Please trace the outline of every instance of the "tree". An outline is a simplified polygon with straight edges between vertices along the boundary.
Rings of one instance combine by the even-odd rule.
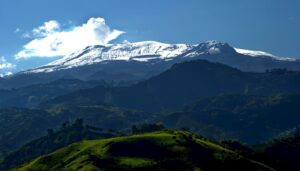
[[[52,136],[54,132],[54,130],[52,129],[48,129],[47,132],[48,136]]]
[[[140,133],[139,132],[139,131],[136,125],[132,125],[131,130],[132,130],[132,134]]]
[[[166,128],[165,127],[162,123],[145,123],[138,126],[134,125],[132,127],[132,132],[133,134],[138,133],[142,133],[153,132],[160,131]]]

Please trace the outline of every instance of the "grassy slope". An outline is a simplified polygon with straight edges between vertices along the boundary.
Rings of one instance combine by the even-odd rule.
[[[42,155],[47,154],[53,152],[58,149],[62,148],[73,143],[84,140],[88,140],[101,139],[115,137],[116,135],[112,133],[104,131],[98,128],[94,128],[90,126],[83,126],[83,124],[80,120],[76,120],[71,126],[66,124],[56,131],[48,134],[42,137],[28,143],[4,157],[2,161],[0,159],[0,171],[5,170],[9,170],[9,169],[20,165]]]
[[[185,132],[169,132],[161,132],[149,133],[124,137],[120,137],[102,140],[96,140],[84,141],[68,146],[50,154],[42,156],[23,166],[18,170],[103,170],[175,170],[218,170],[222,169],[229,170],[273,170],[266,166],[257,162],[246,159],[227,149],[203,139],[197,138],[192,134]]]

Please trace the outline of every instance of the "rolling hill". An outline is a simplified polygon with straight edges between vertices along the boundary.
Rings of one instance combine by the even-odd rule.
[[[24,165],[17,170],[92,170],[178,170],[199,170],[210,171],[217,170],[252,170],[262,170],[271,171],[273,169],[263,164],[243,157],[234,152],[206,140],[197,137],[187,132],[168,131],[149,133],[122,137],[118,137],[110,139],[85,141],[79,142],[58,150],[54,152],[40,157]]]

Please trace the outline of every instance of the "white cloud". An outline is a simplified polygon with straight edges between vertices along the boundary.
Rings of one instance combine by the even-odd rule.
[[[34,57],[48,57],[63,56],[73,52],[77,50],[85,48],[86,46],[95,45],[104,45],[115,39],[125,32],[118,30],[112,29],[106,24],[104,19],[99,17],[100,18],[91,18],[84,24],[72,28],[67,30],[61,28],[61,26],[58,22],[53,20],[46,22],[41,26],[32,30],[32,35],[30,35],[33,39],[25,45],[22,50],[15,55],[16,59],[24,59]]]
[[[6,61],[5,57],[1,56],[3,57],[0,57],[0,70],[4,70],[14,68],[15,66],[15,65]]]
[[[39,27],[32,30],[34,31],[32,31],[34,36],[41,37],[45,37],[50,34],[54,33],[60,29],[60,25],[57,21],[53,20],[50,20],[50,21],[43,23],[45,24]]]
[[[14,33],[18,33],[22,31],[21,30],[20,28],[16,28],[14,32]]]
[[[0,77],[3,77],[13,75],[13,73],[11,72],[6,72],[4,73],[0,73]]]
[[[28,33],[23,33],[22,36],[22,38],[31,38],[31,35]]]

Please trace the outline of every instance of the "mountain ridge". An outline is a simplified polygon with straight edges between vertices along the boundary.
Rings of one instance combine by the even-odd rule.
[[[165,71],[175,64],[188,61],[201,59],[224,64],[243,71],[250,72],[263,72],[278,68],[285,68],[289,70],[300,70],[300,60],[289,58],[278,57],[269,53],[258,51],[253,51],[234,48],[227,43],[215,41],[209,41],[195,45],[177,44],[169,44],[152,41],[145,41],[143,42],[114,44],[105,46],[100,45],[90,46],[84,49],[55,61],[47,65],[33,69],[17,73],[0,79],[0,89],[7,89],[18,88],[34,84],[43,83],[47,83],[59,79],[77,79],[85,81],[92,80],[98,80],[122,82],[131,81],[137,81],[144,80],[161,73]]]
[[[132,43],[126,42],[119,44],[101,45],[89,46],[83,49],[78,51],[38,68],[25,71],[25,73],[54,72],[53,71],[64,69],[67,69],[84,65],[89,65],[106,61],[121,60],[127,61],[132,60],[143,62],[150,62],[154,59],[171,60],[179,56],[191,58],[201,55],[209,54],[214,55],[222,53],[237,53],[242,55],[246,55],[254,57],[266,57],[271,58],[275,60],[290,61],[297,61],[293,58],[283,57],[278,57],[272,54],[266,52],[242,49],[232,47],[227,43],[212,40],[194,45],[184,44],[170,44],[153,41],[149,41],[135,42]]]

